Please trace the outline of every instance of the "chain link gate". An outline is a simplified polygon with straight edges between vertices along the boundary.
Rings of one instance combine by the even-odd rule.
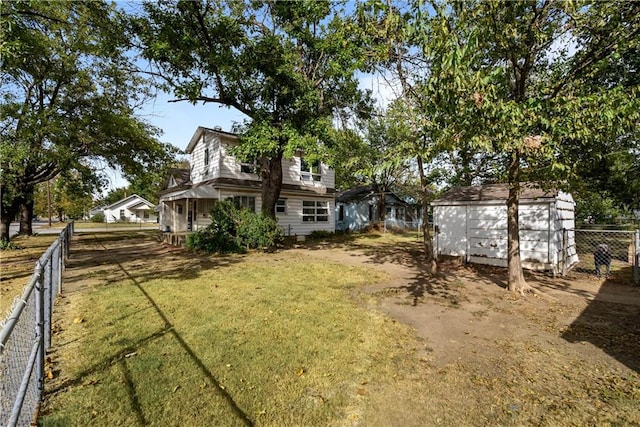
[[[578,271],[597,275],[598,268],[596,262],[601,265],[599,269],[604,276],[610,268],[611,275],[619,276],[623,280],[627,279],[636,285],[640,285],[640,231],[577,229],[573,230],[565,230],[565,233],[574,231],[576,250],[580,261],[577,267]]]

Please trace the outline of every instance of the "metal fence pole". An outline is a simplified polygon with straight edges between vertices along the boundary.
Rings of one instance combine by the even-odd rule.
[[[44,268],[40,262],[38,261],[34,270],[34,274],[37,276],[36,287],[36,324],[39,343],[38,355],[36,361],[36,374],[39,393],[39,397],[43,395],[45,374],[44,370],[45,366],[45,293],[45,283]]]
[[[634,285],[640,285],[640,271],[639,273],[640,267],[640,230],[636,229],[634,233],[633,242],[633,248],[634,246],[632,257],[634,276]]]
[[[565,228],[563,228],[562,247],[562,269],[561,273],[562,277],[566,276],[567,267],[568,247],[568,230]]]

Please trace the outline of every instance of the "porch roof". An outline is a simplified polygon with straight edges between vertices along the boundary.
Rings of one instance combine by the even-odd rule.
[[[216,189],[212,187],[205,186],[202,186],[180,191],[174,193],[170,193],[162,197],[162,200],[167,201],[173,201],[182,199],[193,198],[216,198],[217,194]]]

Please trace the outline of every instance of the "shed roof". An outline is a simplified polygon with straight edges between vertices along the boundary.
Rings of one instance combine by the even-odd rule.
[[[509,188],[507,183],[490,184],[475,186],[468,186],[464,187],[460,186],[453,188],[431,203],[434,205],[443,204],[450,202],[473,202],[506,201],[509,193]],[[555,199],[559,193],[557,189],[543,189],[533,183],[521,183],[519,200],[524,201],[530,201],[544,199]]]

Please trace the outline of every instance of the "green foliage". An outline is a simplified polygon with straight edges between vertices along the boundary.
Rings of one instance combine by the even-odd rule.
[[[97,213],[90,218],[90,221],[94,223],[104,223],[105,221],[105,217],[104,213]]]
[[[355,71],[362,65],[363,52],[353,29],[354,23],[347,10],[345,2],[305,0],[291,2],[210,0],[205,2],[190,2],[172,1],[144,3],[144,14],[131,18],[131,25],[137,36],[142,56],[157,67],[158,84],[181,100],[191,102],[211,102],[235,109],[247,116],[248,120],[233,129],[241,134],[239,146],[232,153],[241,160],[258,159],[262,170],[269,179],[263,179],[263,212],[275,219],[275,207],[281,187],[281,160],[303,150],[306,155],[321,156],[335,116],[341,113],[366,111],[366,96],[358,87]]]
[[[335,236],[335,233],[327,230],[314,230],[310,233],[309,238],[312,239],[318,239],[316,240],[330,238]]]
[[[141,77],[133,72],[133,60],[126,50],[130,39],[113,7],[103,1],[78,2],[11,1],[2,3],[2,40],[0,62],[0,77],[3,83],[0,92],[0,177],[3,223],[12,220],[22,204],[30,202],[35,186],[65,172],[98,168],[98,159],[112,166],[118,166],[126,173],[132,174],[155,167],[171,157],[172,149],[156,140],[159,130],[136,117],[134,108],[150,95]]]
[[[189,235],[187,239],[187,248],[205,251],[209,253],[218,252],[222,253],[235,252],[242,252],[247,249],[271,249],[282,240],[283,232],[276,221],[266,216],[261,213],[257,214],[247,209],[237,208],[231,200],[217,202],[210,212],[211,224],[205,228]]]
[[[0,251],[9,250],[19,250],[23,248],[15,244],[14,243],[4,239],[0,239]]]

